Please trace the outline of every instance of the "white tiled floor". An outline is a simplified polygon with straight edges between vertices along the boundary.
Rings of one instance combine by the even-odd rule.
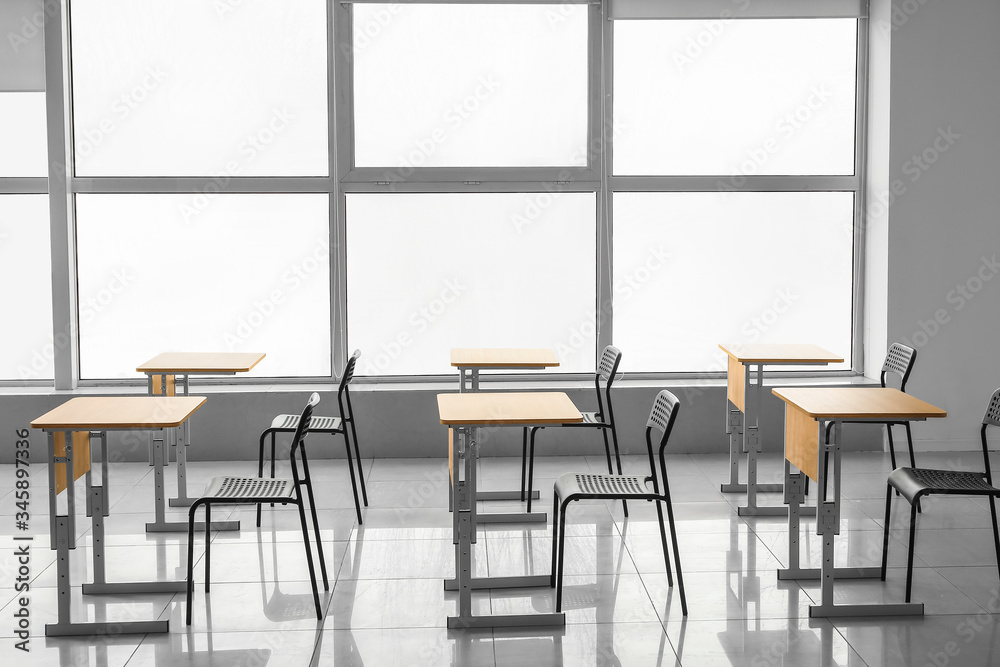
[[[82,538],[72,557],[74,619],[170,619],[170,633],[162,635],[46,639],[43,626],[55,617],[55,554],[48,549],[47,482],[43,469],[32,467],[31,653],[14,650],[14,496],[0,498],[0,617],[0,654],[22,665],[123,666],[256,666],[355,665],[383,666],[564,665],[733,665],[992,665],[1000,663],[1000,604],[1000,592],[988,506],[978,499],[934,499],[925,503],[915,551],[914,599],[926,603],[924,618],[809,620],[807,607],[819,598],[818,582],[778,581],[775,570],[788,560],[786,523],[778,518],[739,518],[734,509],[743,499],[717,490],[729,471],[723,455],[668,457],[690,615],[682,617],[677,589],[667,586],[653,508],[634,504],[626,521],[618,504],[576,503],[567,526],[564,630],[447,631],[444,619],[457,608],[456,595],[443,592],[442,579],[454,573],[450,515],[447,511],[447,469],[444,460],[382,459],[364,462],[370,502],[363,527],[357,525],[345,462],[311,461],[331,590],[322,596],[326,620],[316,622],[296,511],[266,508],[262,528],[254,528],[253,508],[217,509],[212,517],[240,519],[242,531],[213,534],[211,594],[203,593],[203,537],[197,536],[196,591],[193,626],[184,626],[184,595],[82,596],[79,587],[91,573],[89,521],[81,514],[78,526]],[[133,463],[113,466],[107,561],[109,579],[184,578],[186,534],[148,535],[142,529],[151,509],[153,481],[149,466]],[[848,454],[837,564],[872,565],[879,561],[887,457],[871,453]],[[542,525],[490,525],[481,528],[476,552],[480,574],[548,573],[552,534]],[[905,576],[907,504],[895,503],[888,581],[845,581],[837,584],[838,601],[901,601]],[[544,612],[553,608],[553,592],[548,588],[478,592],[473,601],[481,612]],[[566,470],[603,472],[604,457],[552,457],[536,461],[536,485],[543,493],[537,509],[550,510],[553,477]],[[518,459],[485,459],[481,475],[485,488],[510,487],[520,478]],[[246,463],[191,463],[192,475],[200,480],[245,468]],[[819,562],[819,540],[808,532],[800,552],[804,562]],[[921,465],[944,465],[961,457],[955,456],[921,455]],[[766,456],[762,476],[780,471],[778,456]],[[643,469],[645,457],[630,457],[624,462],[633,472]],[[0,466],[4,480],[14,479],[13,466]],[[172,509],[171,518],[185,519],[184,510]],[[778,495],[766,495],[762,501],[777,505]],[[512,503],[489,503],[488,512]]]

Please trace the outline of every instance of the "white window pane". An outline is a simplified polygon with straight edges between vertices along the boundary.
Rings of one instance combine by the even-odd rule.
[[[585,165],[587,136],[587,5],[412,5],[359,3],[354,5],[354,34],[355,162],[358,167],[389,167],[398,170],[402,179],[414,167],[468,166],[472,167]]]
[[[54,378],[52,308],[48,201],[46,195],[0,195],[0,286],[0,312],[4,312],[3,344],[0,348],[0,380],[29,380],[50,379]],[[61,339],[60,343],[65,345],[68,339]]]
[[[77,174],[88,176],[189,176],[193,175],[262,176],[327,175],[327,146],[326,13],[321,0],[276,0],[252,3],[206,2],[202,0],[75,0],[72,15],[72,56]]]
[[[348,285],[348,347],[363,350],[358,373],[364,375],[446,374],[456,372],[449,366],[449,350],[456,347],[553,348],[560,361],[559,372],[593,371],[596,346],[594,327],[596,294],[595,243],[596,200],[592,193],[518,193],[510,194],[427,194],[347,195]]]
[[[47,177],[47,153],[45,92],[0,92],[0,128],[4,128],[0,135],[0,177]]]
[[[86,379],[137,377],[136,366],[165,351],[230,351],[266,353],[266,357],[248,376],[328,376],[331,371],[328,196],[320,194],[270,195],[220,195],[194,220],[186,221],[181,210],[187,199],[184,195],[77,195],[77,222],[81,355],[81,376]]]
[[[614,343],[623,350],[623,371],[701,372],[725,370],[724,354],[717,345],[729,342],[814,343],[844,357],[846,363],[826,368],[850,368],[852,301],[853,192],[762,193],[758,192],[723,195],[712,193],[619,193],[614,196]]]
[[[854,162],[857,21],[853,19],[785,19],[773,20],[691,21],[615,21],[614,76],[615,114],[614,173],[622,175],[754,175],[853,174]]]

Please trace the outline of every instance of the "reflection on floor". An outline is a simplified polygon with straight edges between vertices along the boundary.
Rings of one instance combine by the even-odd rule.
[[[72,554],[74,620],[170,619],[170,632],[164,635],[68,638],[44,638],[44,623],[55,620],[55,552],[49,551],[45,470],[32,465],[31,653],[16,651],[13,618],[17,565],[13,540],[15,499],[11,490],[0,503],[0,571],[3,575],[0,655],[16,658],[18,665],[127,667],[184,665],[262,667],[321,665],[415,666],[612,665],[758,666],[769,665],[1000,665],[1000,591],[987,503],[965,499],[935,499],[925,502],[915,552],[914,599],[926,603],[924,618],[809,620],[807,607],[819,598],[818,582],[777,581],[776,570],[788,560],[787,525],[781,518],[738,518],[735,508],[744,498],[718,492],[729,471],[724,455],[670,456],[669,465],[690,614],[684,619],[676,591],[667,586],[652,505],[630,504],[630,519],[624,519],[619,505],[580,502],[572,509],[567,527],[565,609],[568,623],[563,629],[447,631],[444,619],[457,608],[456,593],[444,593],[442,582],[454,569],[445,460],[383,459],[365,462],[370,502],[363,527],[356,524],[347,469],[344,461],[312,461],[331,586],[324,598],[325,621],[315,619],[296,511],[266,508],[262,529],[254,529],[252,508],[233,508],[230,518],[242,521],[242,531],[213,534],[212,593],[196,588],[193,626],[184,626],[184,595],[82,596],[78,585],[91,578],[89,522],[81,513],[79,547]],[[186,534],[148,535],[142,529],[152,502],[152,475],[147,464],[112,465],[107,564],[110,580],[184,578]],[[887,456],[874,453],[845,454],[844,502],[836,565],[871,565],[879,563]],[[543,524],[481,526],[476,552],[478,574],[509,575],[549,572],[552,538]],[[905,574],[907,503],[897,502],[894,511],[888,582],[850,581],[837,583],[838,602],[902,601]],[[542,612],[552,610],[554,593],[548,589],[478,591],[473,598],[480,613]],[[550,508],[553,477],[568,470],[602,472],[604,456],[536,458],[536,488],[543,490],[539,508]],[[507,488],[519,478],[519,459],[484,459],[480,474],[483,489]],[[250,474],[254,464],[243,462],[193,463],[188,470],[193,491],[215,474]],[[921,465],[973,468],[979,453],[923,454]],[[818,565],[819,547],[812,519],[807,521],[801,561]],[[761,481],[780,477],[779,457],[767,456],[762,465]],[[626,464],[636,474],[646,465],[644,457],[627,457]],[[779,494],[764,494],[761,503],[780,504]],[[492,502],[487,512],[519,504]],[[203,536],[198,535],[196,557],[203,558]],[[13,479],[13,466],[0,466],[7,480]],[[196,580],[204,580],[203,562],[197,563]],[[218,507],[212,518],[223,519],[227,508]],[[185,519],[184,509],[171,509],[174,518]]]

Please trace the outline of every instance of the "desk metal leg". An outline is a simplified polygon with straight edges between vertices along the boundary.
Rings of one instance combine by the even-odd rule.
[[[190,507],[195,499],[187,496],[186,461],[186,454],[190,439],[190,423],[189,421],[174,431],[173,444],[175,448],[175,457],[177,465],[177,497],[169,499],[168,504],[172,507]]]
[[[754,374],[749,366],[744,376],[745,410],[743,436],[743,449],[747,454],[747,482],[746,486],[747,502],[746,507],[738,507],[738,515],[743,516],[787,516],[787,509],[783,506],[758,506],[757,501],[757,492],[781,492],[782,484],[758,484],[758,457],[761,451],[761,443],[759,429],[759,418],[762,398],[763,382],[763,364],[758,364]],[[756,375],[755,382],[750,381]]]
[[[743,422],[743,413],[727,399],[727,409],[726,432],[729,437],[730,453],[730,481],[721,485],[721,493],[746,493],[747,485],[739,482],[739,462],[741,454]]]
[[[453,450],[454,490],[455,508],[453,523],[455,533],[456,565],[456,574],[454,579],[444,581],[445,590],[459,590],[459,615],[447,617],[448,629],[565,625],[564,613],[475,616],[472,611],[472,591],[478,589],[535,585],[549,585],[550,577],[546,575],[535,577],[473,578],[475,560],[473,551],[476,540],[476,466],[478,458],[478,432],[470,433],[469,429],[457,428],[455,432],[456,440]],[[460,480],[459,470],[464,470],[464,480]],[[458,465],[464,458],[464,465]]]
[[[165,517],[165,496],[164,473],[162,464],[164,456],[164,439],[154,440],[154,509],[155,521],[146,524],[146,533],[173,532],[188,532],[188,521],[167,521]],[[221,531],[240,530],[240,521],[220,521],[212,523],[212,529]],[[204,530],[204,522],[196,522],[195,526],[196,530]]]
[[[821,583],[821,604],[810,606],[810,618],[918,615],[923,615],[923,603],[871,604],[834,604],[834,581],[836,577],[857,579],[866,578],[880,578],[881,572],[880,566],[851,568],[835,568],[835,540],[840,531],[840,484],[841,476],[840,435],[842,421],[834,420],[833,441],[827,444],[825,450],[832,458],[832,477],[824,465],[818,465],[817,502],[817,533],[822,539],[822,560],[820,568],[800,568],[798,556],[798,505],[804,497],[804,486],[801,474],[791,476],[789,462],[785,463],[785,482],[792,487],[787,495],[789,502],[789,568],[778,572],[778,579],[819,579]],[[824,423],[819,421],[820,443],[824,432]],[[821,444],[820,455],[825,452]]]

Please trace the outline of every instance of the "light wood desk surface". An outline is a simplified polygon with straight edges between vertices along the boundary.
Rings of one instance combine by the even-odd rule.
[[[437,395],[440,423],[451,426],[466,425],[501,425],[552,424],[582,422],[582,415],[564,392],[515,392],[509,393],[479,392],[467,393],[441,394]]]
[[[199,396],[167,397],[130,396],[126,397],[76,397],[32,421],[30,427],[46,430],[99,430],[169,428],[181,425],[206,402],[206,398]]]
[[[946,411],[894,388],[867,387],[794,387],[790,388],[775,388],[771,391],[786,403],[785,420],[785,458],[814,481],[819,482],[819,431],[816,419],[843,419],[853,421],[883,421],[887,419],[918,420],[947,417]]]
[[[719,348],[732,358],[742,363],[780,363],[785,364],[806,363],[839,363],[844,361],[843,357],[836,355],[817,345],[811,344],[779,344],[757,343],[732,343],[728,344],[720,344]]]
[[[560,365],[558,360],[552,350],[543,348],[455,348],[450,351],[451,367],[505,368],[537,368],[556,367]]]
[[[181,374],[194,373],[233,373],[248,372],[265,357],[265,353],[221,352],[169,352],[160,354],[139,366],[136,370],[143,373]]]
[[[789,388],[774,388],[772,392],[787,403],[794,405],[812,418],[859,420],[914,419],[938,418],[947,416],[947,412],[916,397],[893,388],[869,387],[793,387]]]

